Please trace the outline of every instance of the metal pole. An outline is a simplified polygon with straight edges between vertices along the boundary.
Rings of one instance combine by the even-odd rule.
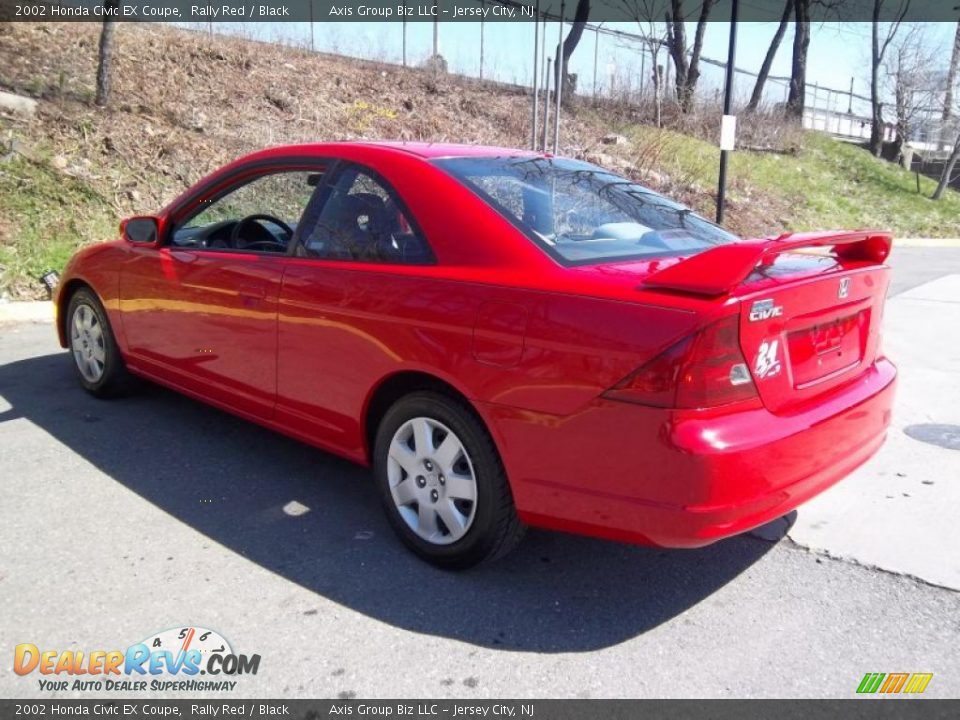
[[[481,14],[480,27],[480,58],[479,79],[483,81],[484,59],[484,22]],[[480,0],[481,11],[485,5],[484,0]]]
[[[854,90],[854,78],[851,76],[850,83],[849,99],[848,106],[848,111],[847,109],[848,114],[852,114],[853,88]]]
[[[558,37],[557,56],[554,63],[555,81],[555,109],[553,155],[558,153],[560,130],[562,88],[564,81],[563,42],[563,22],[565,6],[564,2],[561,2],[560,18],[558,24]]]
[[[439,14],[434,21],[433,26],[433,56],[438,57],[440,53],[439,28]],[[439,5],[439,0],[436,1],[436,9],[438,13],[440,12]]]
[[[738,0],[732,0],[730,32],[728,48],[728,56],[725,77],[724,110],[724,115],[729,115],[731,109],[735,69],[736,34],[737,28]],[[716,223],[722,224],[724,217],[725,194],[728,157],[729,151],[721,149],[716,216]]]
[[[543,127],[540,148],[542,152],[546,152],[546,136],[549,112],[550,67],[547,61],[546,51],[547,33],[547,25],[548,19],[546,13],[543,19],[543,23],[541,35],[541,65],[542,73],[541,84],[543,87]]]
[[[646,85],[646,75],[645,66],[647,51],[646,47],[641,46],[641,62],[640,85],[639,92],[641,100],[643,99]]]
[[[310,46],[311,52],[315,52],[314,27],[314,13],[313,0],[309,0],[310,22]]]
[[[597,97],[597,81],[598,59],[598,52],[600,29],[601,24],[597,26],[595,33],[595,50],[594,55],[593,78],[593,100],[596,101]]]
[[[533,102],[532,115],[531,138],[531,149],[535,151],[537,147],[538,110],[539,100],[539,77],[538,73],[539,35],[540,0],[536,0],[536,12],[534,24],[535,35],[533,53]]]
[[[550,71],[551,69],[552,58],[547,57],[546,63],[545,101],[544,106],[543,122],[541,144],[541,148],[543,152],[547,152],[547,136],[549,125],[549,116],[550,84],[552,76]]]
[[[407,65],[407,22],[404,15],[404,19],[402,23],[402,64],[405,68]],[[406,3],[404,3],[404,10],[406,7]]]

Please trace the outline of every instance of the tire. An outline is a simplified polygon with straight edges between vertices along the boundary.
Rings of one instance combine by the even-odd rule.
[[[463,403],[441,393],[424,391],[410,394],[397,401],[385,414],[377,431],[374,450],[374,471],[379,493],[389,520],[401,540],[422,559],[443,569],[464,569],[505,556],[518,544],[525,529],[517,516],[505,471],[491,437],[475,413]]]
[[[81,384],[86,391],[99,398],[116,396],[129,389],[130,378],[118,348],[107,316],[100,301],[89,288],[83,287],[74,292],[68,305],[65,329],[74,366]]]

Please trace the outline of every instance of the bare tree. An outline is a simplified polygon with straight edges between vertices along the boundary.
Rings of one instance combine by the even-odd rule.
[[[683,0],[671,0],[671,8],[666,12],[667,48],[675,67],[675,82],[678,104],[683,113],[691,111],[696,85],[700,75],[699,65],[705,31],[711,10],[717,0],[702,0],[701,9],[695,32],[694,41],[688,61],[684,13],[683,12]]]
[[[893,22],[881,24],[880,18],[885,0],[873,0],[871,68],[871,133],[869,147],[874,156],[879,157],[882,149],[883,133],[883,112],[881,96],[881,87],[880,68],[884,60],[887,50],[899,31],[908,8],[910,0],[900,0]]]
[[[104,0],[103,6],[106,10],[102,26],[99,48],[95,103],[99,106],[104,106],[108,103],[110,94],[113,53],[113,40],[115,25],[115,13],[119,13],[119,0]]]
[[[810,39],[810,12],[812,0],[794,0],[794,14],[795,24],[791,70],[791,77],[786,108],[787,116],[796,120],[802,120],[805,103],[806,71],[808,50]]]
[[[786,0],[783,14],[781,20],[768,49],[760,69],[749,101],[745,109],[746,113],[754,112],[762,99],[763,90],[775,57],[783,38],[787,26],[794,11],[793,6],[793,0]]]
[[[660,54],[666,43],[666,30],[655,19],[665,17],[664,0],[620,0],[620,7],[637,25],[639,34],[642,39],[643,52],[648,52],[651,58],[654,104],[654,122],[657,127],[661,127],[662,123],[663,80],[664,72],[663,66],[660,62]]]
[[[568,72],[569,60],[581,40],[584,28],[589,18],[590,6],[590,0],[578,0],[573,22],[569,31],[562,44],[562,48],[558,46],[555,57],[562,57],[562,76],[563,80],[562,95],[562,101],[572,102],[576,89],[576,77]],[[561,72],[561,63],[557,63],[555,67],[554,78],[555,83]]]
[[[892,98],[896,116],[894,141],[890,157],[909,169],[911,154],[906,144],[913,132],[915,124],[937,100],[941,87],[939,82],[940,74],[936,71],[937,62],[943,49],[931,43],[924,23],[905,25],[897,40],[891,44],[884,64],[887,86],[886,96]]]

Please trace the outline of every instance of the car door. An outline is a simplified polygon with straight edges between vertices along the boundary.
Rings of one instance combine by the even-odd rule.
[[[433,265],[434,258],[427,241],[397,193],[371,169],[352,163],[343,163],[326,178],[325,188],[305,214],[297,246],[284,274],[278,320],[278,394],[276,420],[305,439],[352,456],[362,453],[358,418],[372,378],[380,377],[402,357],[411,357],[416,351],[409,346],[424,340],[395,330],[415,325],[428,312],[443,312],[451,323],[469,323],[473,316],[458,317],[455,298],[424,286],[421,276],[424,265]]]
[[[171,215],[170,229],[160,247],[134,247],[120,279],[122,320],[131,362],[164,381],[261,420],[272,416],[276,395],[277,306],[284,268],[301,215],[316,188],[321,166],[279,165],[240,173],[235,182],[217,181]]]

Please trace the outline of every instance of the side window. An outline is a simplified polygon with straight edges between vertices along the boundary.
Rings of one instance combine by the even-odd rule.
[[[320,181],[320,175],[315,172],[298,170],[277,172],[257,177],[203,207],[174,230],[172,241],[173,246],[182,247],[279,254],[286,253],[301,217]]]
[[[395,194],[371,175],[354,166],[348,166],[340,173],[329,189],[326,199],[305,217],[301,244],[297,253],[305,257],[387,263],[426,264],[434,260],[429,246],[398,202]]]

